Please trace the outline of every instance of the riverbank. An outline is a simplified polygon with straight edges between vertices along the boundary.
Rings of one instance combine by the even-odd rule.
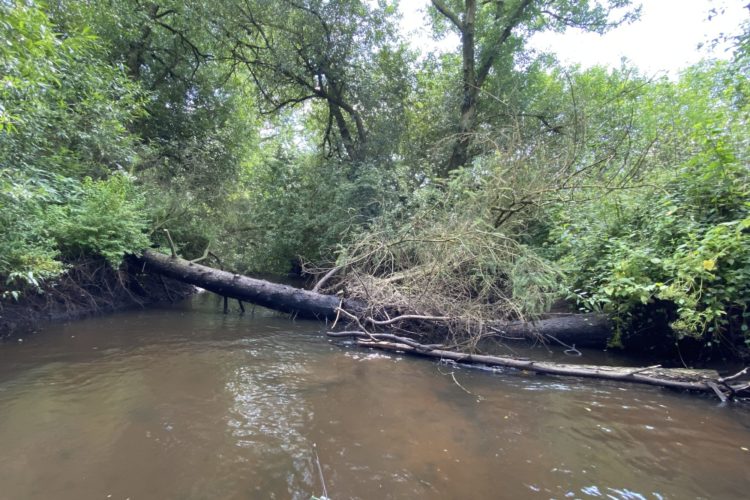
[[[42,284],[39,290],[28,289],[16,300],[11,298],[0,300],[0,339],[31,333],[46,323],[72,320],[94,315],[181,300],[195,292],[194,287],[160,275],[147,273],[135,258],[126,260],[119,270],[115,270],[104,261],[97,259],[89,259],[70,264],[68,271],[56,279]]]
[[[194,284],[223,295],[237,298],[301,317],[305,316],[337,318],[342,314],[347,318],[354,317],[340,308],[341,303],[352,310],[365,307],[358,303],[341,302],[339,297],[240,276],[148,252],[141,259],[127,258],[119,270],[115,270],[103,260],[91,259],[71,264],[67,272],[55,281],[46,283],[42,291],[27,290],[19,301],[0,302],[0,338],[24,335],[46,322],[71,320],[91,315],[181,300],[195,291]],[[748,350],[737,338],[708,342],[688,337],[678,339],[670,329],[668,322],[651,322],[646,326],[619,336],[619,350],[647,361],[645,366],[711,368],[734,365],[748,360]],[[541,342],[566,347],[570,352],[577,353],[577,348],[606,349],[613,333],[611,325],[604,316],[559,313],[531,323],[505,323],[485,336],[503,342],[517,340]],[[419,322],[411,326],[424,335],[432,328],[433,341],[444,345],[451,332],[423,322],[442,318],[402,316]],[[398,317],[383,321],[369,320],[373,326],[390,326]],[[317,309],[310,314],[304,314],[308,295]],[[214,274],[218,276],[216,283],[205,281]],[[199,280],[189,279],[189,273],[196,274]],[[237,286],[245,295],[237,295]],[[323,302],[327,309],[319,310]],[[288,302],[278,301],[284,296]],[[483,353],[481,349],[472,354]]]

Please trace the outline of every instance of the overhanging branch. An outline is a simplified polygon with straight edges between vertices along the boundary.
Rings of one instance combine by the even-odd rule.
[[[441,0],[432,0],[433,6],[444,16],[451,21],[454,25],[460,32],[464,32],[464,25],[455,13],[450,10]]]

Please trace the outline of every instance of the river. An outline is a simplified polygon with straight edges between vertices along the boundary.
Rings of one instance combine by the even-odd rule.
[[[222,314],[216,298],[205,293],[184,304],[110,315],[48,327],[33,336],[0,345],[0,499],[306,499],[326,493],[333,499],[611,498],[616,499],[748,498],[750,487],[750,409],[652,387],[533,375],[511,371],[481,371],[420,359],[360,350],[331,343],[321,334],[321,323],[291,320],[259,309],[255,315]]]

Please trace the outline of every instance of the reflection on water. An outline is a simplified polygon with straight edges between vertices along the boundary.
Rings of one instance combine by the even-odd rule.
[[[285,498],[306,499],[323,493],[312,447],[315,443],[331,498],[745,498],[750,488],[750,414],[745,407],[721,407],[713,401],[653,388],[532,375],[509,371],[480,371],[401,356],[340,348],[319,335],[320,325],[269,315],[252,317],[224,316],[211,296],[202,296],[195,304],[115,315],[58,326],[18,343],[0,344],[0,499],[142,499]]]

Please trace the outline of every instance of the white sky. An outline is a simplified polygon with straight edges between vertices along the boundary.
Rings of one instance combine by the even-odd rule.
[[[705,48],[698,50],[698,45],[716,38],[721,33],[738,33],[741,23],[750,17],[750,11],[745,6],[750,0],[640,0],[643,6],[640,20],[612,31],[602,36],[570,29],[565,34],[543,33],[534,36],[530,44],[532,48],[556,53],[561,62],[589,67],[598,64],[613,67],[620,66],[620,60],[624,57],[648,74],[655,75],[666,73],[674,75],[681,69],[707,56],[726,57],[725,46],[711,53]],[[436,49],[444,52],[458,48],[458,37],[454,36],[438,41],[432,40],[425,8],[430,0],[400,0],[400,6],[403,16],[401,29],[410,36],[414,47],[425,52]],[[709,21],[708,16],[710,8],[725,8],[725,13]]]

